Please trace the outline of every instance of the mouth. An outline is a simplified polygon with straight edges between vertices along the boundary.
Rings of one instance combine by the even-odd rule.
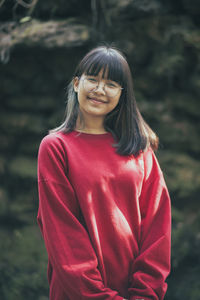
[[[101,99],[96,97],[90,96],[88,96],[87,99],[95,103],[107,103],[107,101]]]

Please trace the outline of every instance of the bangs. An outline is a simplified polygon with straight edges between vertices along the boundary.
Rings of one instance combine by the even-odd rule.
[[[105,79],[111,80],[117,82],[119,85],[124,86],[125,81],[126,83],[123,65],[123,63],[121,60],[120,56],[109,54],[104,52],[100,52],[87,58],[83,63],[79,71],[81,76],[83,73],[87,75],[97,76],[102,69],[103,71],[103,75],[101,76]]]

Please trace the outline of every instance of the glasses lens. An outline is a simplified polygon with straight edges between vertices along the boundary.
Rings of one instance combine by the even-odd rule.
[[[92,79],[84,78],[83,83],[84,89],[87,91],[92,91],[98,88],[98,83],[97,81]]]
[[[109,85],[105,85],[105,92],[108,97],[114,97],[119,93],[120,89],[120,87],[116,86],[110,87]]]
[[[83,81],[83,85],[84,89],[88,92],[97,90],[99,86],[99,82],[95,79],[91,78],[84,78]],[[104,85],[103,89],[108,97],[115,97],[119,92],[121,88],[120,86],[113,84],[108,83]]]

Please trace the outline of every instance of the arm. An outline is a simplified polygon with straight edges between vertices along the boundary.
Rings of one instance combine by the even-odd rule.
[[[117,292],[104,286],[101,275],[98,269],[98,262],[87,232],[84,227],[80,222],[80,209],[73,189],[67,177],[67,168],[66,164],[67,158],[61,142],[58,138],[47,136],[40,145],[38,160],[38,169],[39,203],[38,222],[42,232],[47,250],[49,259],[66,295],[70,295],[70,299],[111,299],[122,300],[123,298],[119,296]]]
[[[130,300],[142,299],[145,300],[161,300],[163,299],[167,289],[167,285],[165,280],[169,273],[170,269],[170,258],[171,236],[171,219],[170,200],[163,176],[157,161],[152,151],[149,151],[144,154],[144,167],[145,175],[140,198],[141,222],[141,235],[139,247],[140,248],[138,257],[135,260],[133,266],[131,282],[131,287],[129,288]]]

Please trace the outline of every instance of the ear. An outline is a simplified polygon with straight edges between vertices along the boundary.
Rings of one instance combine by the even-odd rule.
[[[78,76],[77,78],[76,76],[73,81],[74,87],[74,91],[77,92],[78,92],[79,80]]]

